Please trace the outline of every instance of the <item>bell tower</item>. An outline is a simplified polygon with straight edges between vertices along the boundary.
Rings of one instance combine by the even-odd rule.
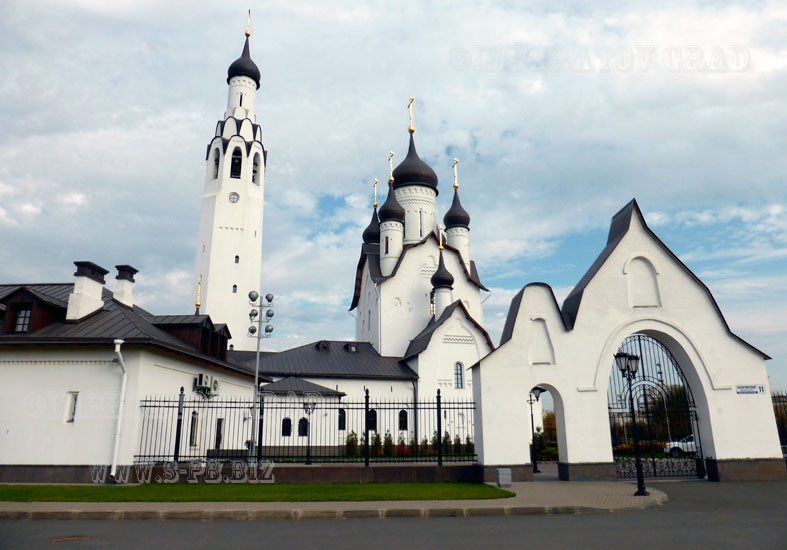
[[[201,279],[201,313],[210,315],[215,324],[226,323],[232,336],[230,344],[235,350],[252,350],[257,342],[248,335],[248,293],[252,290],[259,291],[261,275],[262,230],[265,168],[267,153],[264,148],[262,130],[256,121],[256,95],[260,86],[261,72],[251,58],[249,44],[250,28],[247,24],[242,55],[232,63],[227,71],[228,99],[224,118],[217,123],[214,135],[207,147],[205,179],[193,282],[195,296]]]

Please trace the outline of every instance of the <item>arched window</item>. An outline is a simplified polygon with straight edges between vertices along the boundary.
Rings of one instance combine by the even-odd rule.
[[[454,370],[454,376],[455,388],[460,389],[464,388],[463,371],[463,366],[461,362],[456,362]]]
[[[389,252],[389,237],[387,236],[386,235],[385,240],[384,254],[388,254]]]
[[[193,410],[191,417],[189,441],[189,446],[197,446],[198,432],[198,412]]]
[[[233,293],[237,293],[237,285],[233,285],[232,287],[232,291]]]
[[[259,185],[260,183],[260,157],[259,153],[255,153],[253,160],[253,165],[252,169],[253,171],[252,180],[254,184]]]
[[[282,420],[282,424],[281,433],[282,437],[290,437],[291,435],[292,427],[292,423],[290,418],[285,418]]]
[[[218,178],[219,170],[220,156],[219,149],[215,149],[214,151],[213,158],[213,176],[212,174],[213,179],[214,179]]]
[[[367,428],[371,431],[377,431],[377,413],[375,409],[369,409],[366,419]]]
[[[338,430],[342,431],[346,430],[346,411],[343,409],[339,409],[338,412]]]
[[[420,237],[423,237],[423,211],[419,209],[419,231]]]
[[[234,259],[234,263],[237,264],[239,264],[239,257],[237,254]]]
[[[399,430],[402,431],[407,431],[408,427],[408,418],[406,410],[399,410],[398,422]]]
[[[308,421],[306,418],[302,418],[299,420],[298,427],[298,436],[301,437],[306,437],[308,434]]]
[[[241,176],[242,162],[242,153],[240,148],[236,147],[232,153],[231,164],[231,170],[230,177],[232,178],[239,179]]]

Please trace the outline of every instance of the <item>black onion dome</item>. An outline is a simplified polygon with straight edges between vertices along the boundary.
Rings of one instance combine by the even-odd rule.
[[[377,208],[375,207],[369,224],[363,232],[362,237],[364,243],[379,243],[380,237],[380,227],[377,212]]]
[[[444,287],[451,288],[454,281],[454,279],[450,272],[447,270],[444,263],[442,251],[440,253],[438,267],[436,271],[431,278],[431,283],[434,288],[440,288]]]
[[[406,157],[393,171],[394,183],[394,187],[397,188],[407,185],[421,185],[432,188],[437,192],[438,179],[431,167],[421,160],[417,153],[414,142],[413,134],[410,134],[410,140],[408,153]]]
[[[464,227],[469,229],[470,217],[469,215],[462,206],[458,196],[458,190],[455,188],[452,204],[448,211],[446,213],[443,219],[446,228],[457,227]]]
[[[249,39],[247,35],[241,56],[230,65],[228,72],[227,82],[229,83],[230,79],[236,76],[246,76],[253,79],[257,86],[258,90],[260,86],[261,74],[259,69],[250,57],[249,44]]]
[[[405,210],[397,200],[394,193],[393,186],[389,183],[389,190],[386,200],[379,210],[379,218],[381,222],[390,221],[396,221],[404,223],[405,217]]]

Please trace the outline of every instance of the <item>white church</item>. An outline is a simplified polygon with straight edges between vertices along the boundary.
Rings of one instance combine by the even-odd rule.
[[[700,475],[713,479],[782,479],[787,475],[772,410],[764,354],[732,333],[708,288],[649,230],[635,200],[613,216],[607,246],[560,307],[545,283],[527,284],[513,300],[501,341],[496,348],[485,329],[481,293],[486,290],[471,257],[470,216],[460,201],[455,161],[452,205],[446,213],[437,212],[438,177],[417,154],[411,101],[408,153],[394,169],[391,157],[386,199],[378,209],[376,191],[369,224],[363,232],[350,307],[356,314],[355,341],[322,340],[278,353],[265,352],[258,366],[262,392],[305,399],[319,394],[332,403],[363,400],[365,394],[413,404],[436,397],[474,402],[474,417],[461,420],[474,428],[472,440],[485,479],[499,466],[511,467],[516,479],[531,479],[529,446],[532,429],[527,398],[534,386],[549,390],[555,403],[561,479],[616,479],[610,386],[617,357],[633,336],[644,338],[670,361],[657,364],[660,374],[671,365],[690,398],[688,409],[695,421],[688,433],[702,444]],[[139,404],[152,395],[184,396],[191,400],[253,398],[258,336],[249,334],[249,289],[260,288],[266,153],[255,107],[262,73],[251,58],[248,28],[242,55],[228,67],[228,105],[208,144],[194,276],[197,311],[186,315],[155,315],[133,304],[134,266],[119,264],[114,292],[105,287],[106,268],[79,260],[73,282],[57,284],[0,284],[0,376],[4,381],[0,403],[0,480],[84,479],[78,472],[91,464],[131,465],[137,456],[146,425]],[[223,431],[224,420],[191,417],[190,446],[197,431],[207,432],[215,451],[248,443],[249,431],[232,443]],[[665,399],[671,385],[642,381],[644,399]],[[280,436],[289,438],[292,424],[283,423]],[[536,427],[540,427],[541,409],[535,404]],[[648,359],[640,352],[643,374]]]

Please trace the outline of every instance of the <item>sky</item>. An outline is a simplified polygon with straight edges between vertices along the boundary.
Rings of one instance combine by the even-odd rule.
[[[263,73],[256,109],[268,155],[265,189],[262,290],[276,294],[275,334],[263,346],[278,351],[319,339],[352,339],[355,325],[349,310],[363,229],[370,216],[373,178],[386,179],[388,150],[400,161],[407,151],[408,97],[414,96],[418,152],[440,177],[439,218],[451,203],[452,157],[458,157],[461,200],[471,216],[470,250],[484,284],[492,290],[484,305],[485,326],[497,343],[512,296],[528,282],[548,282],[561,302],[605,245],[610,217],[635,196],[653,231],[709,286],[733,331],[774,358],[767,363],[773,389],[787,389],[787,7],[777,2],[558,2],[395,2],[183,2],[67,0],[4,1],[0,13],[0,283],[72,281],[74,260],[90,260],[108,268],[125,262],[138,268],[135,301],[155,313],[188,313],[193,309],[192,282],[207,145],[226,106],[226,69],[241,53],[248,6],[252,9],[252,56]]]

